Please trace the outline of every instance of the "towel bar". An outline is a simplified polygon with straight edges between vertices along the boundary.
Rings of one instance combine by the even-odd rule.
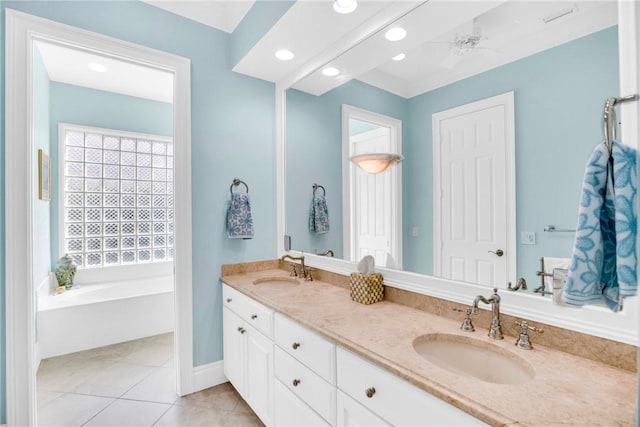
[[[553,225],[548,225],[548,226],[544,228],[544,232],[576,232],[576,230],[574,229],[559,229],[557,228]]]

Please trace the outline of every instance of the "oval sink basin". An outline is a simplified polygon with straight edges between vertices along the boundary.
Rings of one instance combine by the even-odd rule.
[[[267,285],[270,287],[289,287],[299,285],[299,281],[297,279],[289,277],[266,277],[262,278],[255,279],[252,283],[255,285]]]
[[[527,382],[534,378],[535,372],[532,366],[525,360],[500,347],[481,341],[458,335],[442,334],[435,333],[420,336],[413,341],[414,350],[425,359],[441,368],[460,375],[473,377],[486,382],[502,384],[519,384]]]

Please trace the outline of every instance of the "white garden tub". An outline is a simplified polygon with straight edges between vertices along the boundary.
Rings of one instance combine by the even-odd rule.
[[[57,296],[40,294],[38,301],[38,340],[40,355],[42,359],[174,331],[174,297],[173,276],[168,276],[83,285],[79,285]]]

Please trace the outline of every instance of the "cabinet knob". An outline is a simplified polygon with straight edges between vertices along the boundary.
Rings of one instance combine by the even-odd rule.
[[[366,389],[365,393],[368,398],[372,398],[376,391],[374,387],[372,387],[367,389]]]
[[[258,315],[254,314],[252,316],[251,314],[251,319],[253,320],[257,319]]]
[[[297,387],[300,383],[301,381],[298,379],[294,379],[292,383],[294,387]]]
[[[239,326],[237,330],[242,334],[243,334],[247,331],[244,328],[240,327]]]
[[[227,298],[226,301],[228,303],[230,303],[232,300],[232,298]]]
[[[299,348],[300,347],[300,343],[295,342],[292,344],[292,348],[295,350]]]

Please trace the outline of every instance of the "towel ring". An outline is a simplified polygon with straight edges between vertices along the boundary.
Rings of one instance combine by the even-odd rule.
[[[248,185],[243,181],[237,178],[235,178],[232,182],[231,186],[230,187],[230,193],[233,194],[233,188],[234,186],[238,186],[241,184],[243,184],[244,185],[246,189],[246,193],[250,192],[249,191]]]
[[[326,191],[325,188],[321,185],[314,183],[312,187],[313,189],[313,195],[315,196],[316,191],[318,188],[322,189],[323,193],[323,197],[327,196],[326,195]]]
[[[615,108],[615,105],[626,102],[638,100],[638,95],[634,94],[620,98],[611,97],[606,100],[604,108],[603,122],[604,140],[605,145],[610,153],[612,152],[612,141],[616,139],[617,133],[617,120]]]

